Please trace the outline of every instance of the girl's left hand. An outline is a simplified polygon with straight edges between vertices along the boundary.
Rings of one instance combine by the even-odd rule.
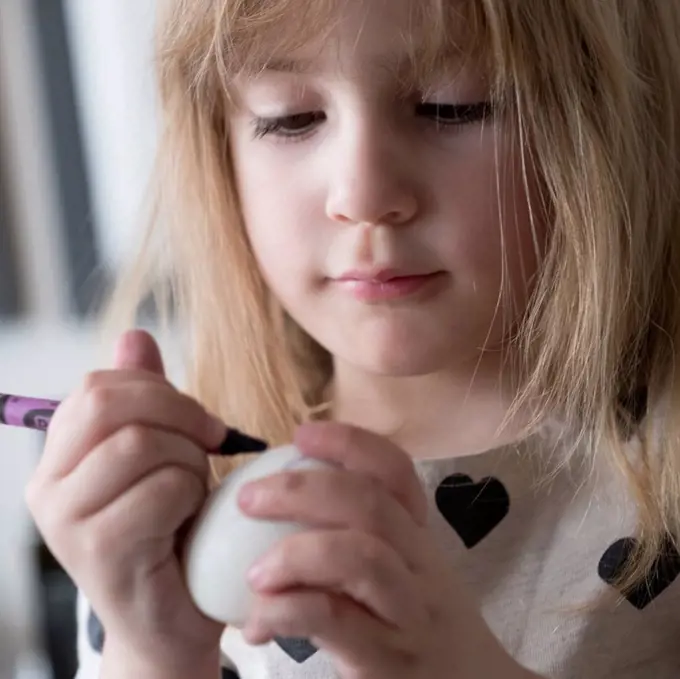
[[[400,448],[383,438],[358,428],[331,422],[305,425],[298,430],[295,442],[304,455],[336,464],[333,468],[283,472],[244,486],[239,499],[242,510],[253,517],[300,522],[311,528],[282,540],[253,567],[250,574],[257,601],[243,633],[247,641],[254,644],[265,643],[276,637],[305,637],[330,654],[342,679],[417,679],[498,677],[518,679],[531,676],[505,652],[463,590],[427,528],[427,501],[410,459]]]

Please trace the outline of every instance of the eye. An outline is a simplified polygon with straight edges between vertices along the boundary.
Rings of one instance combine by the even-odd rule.
[[[293,138],[297,137],[301,137],[309,133],[321,122],[325,119],[325,113],[318,111],[268,118],[256,118],[254,121],[254,136],[259,139],[271,134],[281,137]]]
[[[476,123],[485,120],[493,115],[493,103],[484,101],[465,104],[448,104],[425,102],[416,105],[416,114],[420,116],[428,118],[442,126],[455,126]]]

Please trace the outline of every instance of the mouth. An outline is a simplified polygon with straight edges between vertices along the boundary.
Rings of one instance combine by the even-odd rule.
[[[423,294],[427,291],[432,291],[440,285],[446,275],[444,271],[422,272],[414,272],[391,269],[384,269],[373,271],[349,271],[336,278],[330,279],[336,286],[359,301],[367,303],[377,303],[401,300]]]

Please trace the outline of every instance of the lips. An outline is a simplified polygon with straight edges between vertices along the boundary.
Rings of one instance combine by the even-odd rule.
[[[338,287],[360,301],[368,303],[375,303],[402,300],[416,295],[432,288],[443,279],[444,272],[412,273],[388,269],[378,271],[366,272],[350,271],[333,280]]]
[[[351,281],[368,282],[376,284],[381,283],[385,283],[401,279],[413,278],[430,275],[430,273],[392,269],[381,269],[370,271],[349,271],[337,277],[337,281]]]

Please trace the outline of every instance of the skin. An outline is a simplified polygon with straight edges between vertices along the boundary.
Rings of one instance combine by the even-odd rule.
[[[431,677],[528,676],[499,646],[426,529],[424,496],[411,459],[482,451],[504,440],[493,430],[505,414],[511,394],[501,388],[501,348],[524,312],[545,234],[530,227],[528,196],[521,180],[520,154],[502,120],[492,118],[460,124],[426,115],[412,99],[399,99],[393,66],[406,56],[399,38],[409,10],[409,0],[350,1],[331,39],[287,57],[293,64],[239,80],[236,90],[240,105],[231,122],[233,158],[247,233],[266,281],[291,316],[334,356],[334,419],[341,422],[309,424],[299,430],[296,442],[304,454],[336,463],[334,469],[283,473],[246,486],[240,497],[242,510],[254,516],[302,522],[311,529],[284,540],[252,568],[251,585],[260,597],[243,634],[252,643],[264,643],[276,636],[305,636],[330,654],[342,679],[411,679]],[[440,272],[435,283],[416,296],[376,303],[356,299],[338,279],[338,261],[348,269],[371,266],[375,261],[410,272]],[[431,83],[438,104],[473,103],[487,98],[484,75],[470,67],[445,83]],[[399,436],[379,436],[399,425]]]
[[[219,660],[219,640],[224,627],[200,614],[186,591],[176,540],[178,530],[201,508],[207,496],[208,450],[215,450],[225,436],[225,426],[189,397],[180,393],[165,378],[160,353],[154,340],[144,331],[126,332],[118,343],[113,369],[90,373],[54,414],[41,460],[26,488],[26,502],[48,547],[89,599],[106,632],[102,672],[104,679],[135,676],[151,678],[214,677]]]
[[[286,57],[299,72],[272,70],[237,82],[236,92],[240,105],[231,122],[231,146],[246,230],[266,281],[293,318],[333,355],[335,371],[334,396],[335,418],[388,435],[415,457],[444,457],[481,451],[502,442],[497,431],[513,395],[501,378],[502,349],[525,309],[545,237],[540,221],[531,228],[528,197],[522,180],[521,153],[503,120],[494,117],[463,124],[444,107],[438,117],[431,104],[454,105],[485,101],[489,95],[485,76],[471,64],[452,66],[452,75],[427,84],[429,107],[418,107],[420,93],[409,98],[399,94],[395,70],[406,54],[401,38],[410,6],[409,0],[353,1],[345,3],[343,16],[331,38]],[[418,297],[371,305],[357,300],[336,279],[339,259],[345,269],[365,266],[363,247],[366,231],[376,231],[384,264],[411,272],[442,272],[437,285]],[[253,130],[271,128],[272,119],[283,116],[283,128],[258,137]],[[514,422],[500,436],[511,439],[522,422]],[[535,178],[529,173],[530,190],[535,191]]]
[[[101,676],[105,679],[122,679],[137,676],[153,679],[213,679],[218,674],[221,625],[203,616],[192,603],[183,581],[178,531],[205,503],[208,469],[206,452],[215,449],[224,437],[225,426],[165,380],[159,349],[147,332],[131,331],[119,340],[113,369],[91,373],[56,411],[40,462],[26,489],[26,502],[48,547],[88,598],[106,630]],[[425,526],[426,504],[407,453],[381,436],[339,423],[320,423],[300,428],[295,441],[307,455],[342,464],[333,472],[277,474],[260,486],[250,486],[240,499],[242,508],[254,516],[301,519],[313,528],[302,537],[283,542],[252,569],[252,586],[258,598],[244,634],[253,643],[263,642],[275,634],[307,636],[331,655],[342,679],[413,679],[439,677],[529,679],[532,675],[515,663],[500,646],[430,540]],[[353,557],[338,559],[338,548]]]
[[[311,530],[281,542],[253,568],[251,582],[258,599],[243,635],[254,644],[276,636],[306,636],[329,653],[342,679],[528,678],[499,645],[427,532],[424,498],[411,459],[477,452],[503,441],[496,431],[512,394],[501,388],[501,352],[509,330],[522,316],[540,255],[544,233],[529,229],[528,198],[518,181],[519,155],[500,119],[456,125],[417,106],[418,99],[395,99],[395,74],[387,67],[405,56],[398,36],[406,20],[408,0],[349,0],[332,39],[286,58],[313,59],[314,70],[303,73],[271,72],[236,83],[242,105],[231,121],[233,159],[248,234],[265,279],[296,321],[332,353],[335,365],[334,422],[303,426],[295,439],[304,454],[337,462],[335,470],[280,474],[243,489],[241,509],[255,516],[304,521]],[[207,451],[219,445],[225,427],[166,381],[158,348],[150,336],[137,330],[122,337],[112,370],[94,373],[60,406],[51,425],[44,454],[26,492],[27,503],[50,549],[90,599],[106,631],[102,675],[108,679],[131,677],[216,677],[221,626],[200,615],[184,588],[176,534],[206,501]],[[387,265],[440,274],[424,294],[390,303],[368,304],[354,298],[333,279],[339,258],[346,267],[373,262],[378,241]],[[486,98],[484,74],[468,70],[433,86],[435,101],[447,107]],[[253,138],[253,119],[310,112],[322,112],[304,136],[288,141],[271,134]],[[501,281],[509,284],[509,295],[501,298]],[[380,436],[399,427],[399,436]],[[507,218],[499,221],[499,204]]]
[[[243,636],[252,644],[265,643],[277,636],[308,638],[330,655],[341,679],[424,679],[432,677],[471,679],[483,676],[528,679],[534,675],[511,659],[495,638],[427,528],[427,503],[408,454],[385,438],[347,424],[326,422],[305,425],[299,429],[295,441],[303,454],[335,464],[327,470],[287,472],[245,486],[240,496],[240,508],[254,517],[298,521],[310,529],[283,540],[250,569],[250,584],[258,596]]]

